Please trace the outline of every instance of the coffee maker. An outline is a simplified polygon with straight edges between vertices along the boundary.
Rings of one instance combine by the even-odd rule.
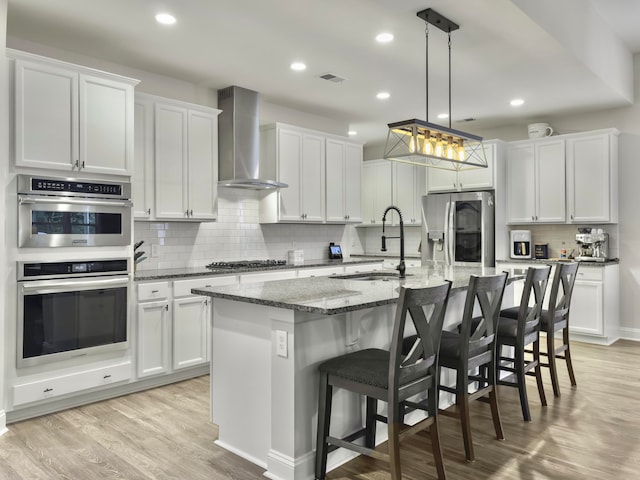
[[[595,230],[586,228],[588,229],[579,229],[579,233],[576,235],[576,239],[579,249],[579,253],[576,259],[580,261],[605,262],[608,258],[609,235],[603,232],[602,229]]]

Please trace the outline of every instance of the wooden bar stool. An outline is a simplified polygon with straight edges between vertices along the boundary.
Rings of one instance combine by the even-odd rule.
[[[455,370],[456,374],[455,386],[451,387],[440,382],[439,389],[455,395],[455,409],[440,410],[440,414],[459,418],[461,423],[466,460],[471,461],[475,460],[471,432],[469,402],[478,399],[489,402],[495,431],[497,439],[504,439],[499,413],[496,386],[496,333],[501,305],[508,274],[506,272],[495,276],[479,276],[471,275],[459,332],[443,331],[439,351],[439,366]],[[473,312],[477,301],[483,316],[474,320]],[[468,392],[471,384],[476,388],[472,393]]]
[[[518,388],[523,417],[526,422],[531,420],[526,388],[526,375],[535,375],[540,399],[543,406],[547,405],[542,379],[540,361],[539,338],[543,301],[551,269],[550,266],[528,268],[520,304],[516,318],[501,315],[498,326],[497,350],[497,381],[499,385],[504,385]],[[532,359],[527,359],[525,355],[526,347],[531,345]],[[509,356],[504,352],[503,346],[510,346],[513,350],[513,355]],[[510,374],[501,380],[501,372],[506,372]],[[513,309],[508,309],[508,314],[512,313]]]
[[[325,478],[329,451],[342,447],[389,462],[392,480],[402,479],[399,443],[400,439],[429,427],[433,453],[438,479],[446,479],[438,431],[437,353],[451,282],[439,286],[424,288],[413,288],[401,287],[395,316],[390,351],[371,348],[357,351],[325,361],[318,368],[320,374],[315,479],[320,480]],[[336,438],[330,435],[330,423],[332,400],[332,392],[334,387],[350,390],[366,397],[367,403],[366,424],[364,428],[345,438]],[[426,396],[426,402],[422,403],[420,397],[412,407],[426,411],[428,417],[414,426],[404,426],[402,411],[406,401],[417,395]],[[403,355],[402,350],[407,314],[409,314],[418,334],[415,342],[408,355]],[[377,420],[386,422],[388,431],[388,454],[375,449],[375,433]],[[387,418],[377,414],[377,400],[388,402]],[[364,446],[353,443],[356,439],[364,437]]]

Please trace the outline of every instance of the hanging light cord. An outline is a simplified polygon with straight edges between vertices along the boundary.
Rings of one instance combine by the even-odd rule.
[[[426,43],[425,52],[425,100],[425,108],[426,112],[425,121],[428,122],[429,118],[428,119],[429,105],[429,85],[428,64],[429,54],[428,56],[429,46],[429,23],[425,20],[425,45]]]
[[[449,73],[449,110],[448,115],[449,113],[449,128],[451,128],[451,33],[449,30],[448,35],[448,60],[449,64],[448,66],[449,70],[448,75]]]

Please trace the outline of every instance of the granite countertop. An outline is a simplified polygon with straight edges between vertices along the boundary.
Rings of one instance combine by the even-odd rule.
[[[134,277],[134,281],[138,281],[181,278],[188,277],[228,275],[236,275],[240,273],[255,272],[271,270],[279,270],[305,268],[338,266],[358,264],[375,263],[382,261],[382,259],[349,258],[351,259],[337,260],[322,259],[314,260],[306,260],[301,264],[268,265],[257,267],[253,267],[229,269],[211,269],[204,267],[151,270],[140,270],[135,272]]]
[[[349,279],[349,275],[303,278],[265,282],[233,286],[200,288],[191,290],[196,294],[299,311],[331,315],[389,304],[397,303],[400,285],[424,287],[442,284],[445,279],[453,281],[452,292],[458,290],[467,290],[470,274],[483,275],[490,275],[501,272],[501,269],[477,267],[456,267],[437,265],[411,268],[407,269],[407,278],[403,280],[397,278],[368,281]],[[510,281],[524,278],[526,269],[513,268],[510,272]],[[382,270],[390,273],[396,270]]]
[[[571,262],[575,259],[537,259],[533,258],[531,259],[504,259],[496,260],[496,263],[527,264],[551,264]],[[583,261],[579,261],[583,266],[604,267],[608,265],[619,264],[620,260],[617,258],[612,258],[614,259],[609,259],[603,262]]]

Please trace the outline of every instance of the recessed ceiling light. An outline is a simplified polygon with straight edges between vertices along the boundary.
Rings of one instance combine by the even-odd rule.
[[[390,94],[387,92],[380,92],[376,95],[376,99],[377,98],[382,100],[387,99],[390,97]]]
[[[305,64],[301,62],[293,62],[290,66],[291,69],[295,71],[302,71],[306,69],[306,64]]]
[[[448,113],[440,113],[442,114],[438,114],[437,117],[439,119],[445,119],[449,117]]]
[[[520,106],[524,104],[524,100],[522,99],[514,99],[510,101],[510,105],[515,107]]]
[[[159,23],[167,25],[171,25],[175,23],[176,23],[176,19],[173,15],[166,13],[160,13],[155,16],[156,21]]]
[[[351,130],[349,132],[348,130],[348,134],[349,136],[353,136],[357,135],[357,131]]]
[[[376,37],[376,41],[380,43],[388,43],[394,40],[394,35],[390,33],[386,32],[384,32],[379,34]]]

